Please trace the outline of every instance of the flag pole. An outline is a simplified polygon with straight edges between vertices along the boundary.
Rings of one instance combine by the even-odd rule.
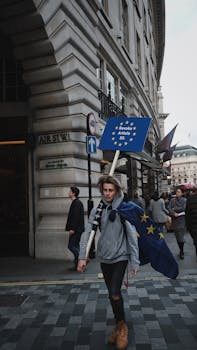
[[[89,254],[90,250],[94,237],[95,237],[98,226],[99,225],[98,218],[100,218],[102,213],[103,202],[101,200],[97,208],[97,209],[93,223],[91,232],[87,243],[86,252],[86,259],[88,259]],[[120,154],[120,150],[116,150],[112,164],[109,174],[111,176],[113,176],[116,166]]]
[[[109,174],[111,176],[113,176],[116,166],[120,153],[120,150],[116,150],[112,164]]]

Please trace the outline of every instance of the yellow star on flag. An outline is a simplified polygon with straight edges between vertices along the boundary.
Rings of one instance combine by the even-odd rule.
[[[140,237],[140,235],[137,231],[136,233],[137,237]]]
[[[159,233],[160,239],[163,239],[164,237],[163,233],[161,232]]]
[[[148,227],[147,226],[148,234],[153,234],[155,229],[152,224]]]
[[[141,215],[141,222],[146,222],[148,218],[148,216],[144,213],[142,217]]]

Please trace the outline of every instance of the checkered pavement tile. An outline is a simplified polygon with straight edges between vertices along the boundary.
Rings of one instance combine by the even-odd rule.
[[[114,327],[113,313],[110,306],[106,289],[103,281],[92,283],[81,283],[38,285],[26,285],[0,286],[0,293],[0,346],[1,350],[89,350],[108,350],[114,348],[106,344],[106,339]],[[139,280],[133,281],[127,289],[123,288],[123,295],[127,322],[129,329],[129,341],[128,350],[192,350],[197,349],[197,280],[192,278],[174,280],[162,279]],[[21,300],[21,303],[14,304],[13,300]],[[8,294],[10,299],[5,298]]]

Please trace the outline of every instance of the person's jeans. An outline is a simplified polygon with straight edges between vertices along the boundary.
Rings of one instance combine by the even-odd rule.
[[[79,239],[76,234],[72,234],[71,236],[70,234],[68,245],[68,249],[73,253],[74,257],[74,262],[76,268],[78,264],[79,248]]]
[[[123,320],[125,320],[124,308],[123,301],[121,293],[121,287],[128,261],[121,261],[119,262],[110,264],[102,263],[101,264],[101,268],[107,288],[109,293],[109,297],[114,315],[116,322]]]

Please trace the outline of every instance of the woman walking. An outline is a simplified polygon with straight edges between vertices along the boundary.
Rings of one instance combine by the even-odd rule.
[[[184,246],[185,238],[184,238],[186,230],[185,219],[186,200],[187,199],[183,197],[183,191],[181,188],[176,190],[176,197],[171,199],[169,205],[168,209],[170,214],[172,218],[172,222],[171,229],[174,231],[177,242],[178,245],[180,250],[180,254],[179,255],[180,259],[184,259]]]
[[[166,209],[164,199],[159,197],[158,191],[155,191],[150,201],[149,210],[150,211],[150,215],[155,223],[158,225],[160,232],[164,233],[164,226],[167,221],[167,214],[169,214],[168,210]]]
[[[128,261],[131,263],[131,272],[132,276],[136,275],[139,268],[139,257],[138,242],[136,228],[127,221],[124,224],[124,228],[119,216],[116,211],[122,201],[124,196],[119,183],[116,179],[111,176],[102,176],[98,182],[104,205],[101,216],[100,227],[101,234],[97,246],[97,257],[101,263],[101,268],[108,291],[110,301],[114,315],[116,325],[112,333],[108,339],[108,343],[116,345],[117,349],[121,350],[125,349],[128,344],[128,328],[125,321],[125,317],[123,301],[121,290],[123,280]],[[87,263],[86,256],[86,249],[92,226],[95,216],[96,208],[92,208],[87,226],[81,240],[78,267],[78,271],[83,272]]]

